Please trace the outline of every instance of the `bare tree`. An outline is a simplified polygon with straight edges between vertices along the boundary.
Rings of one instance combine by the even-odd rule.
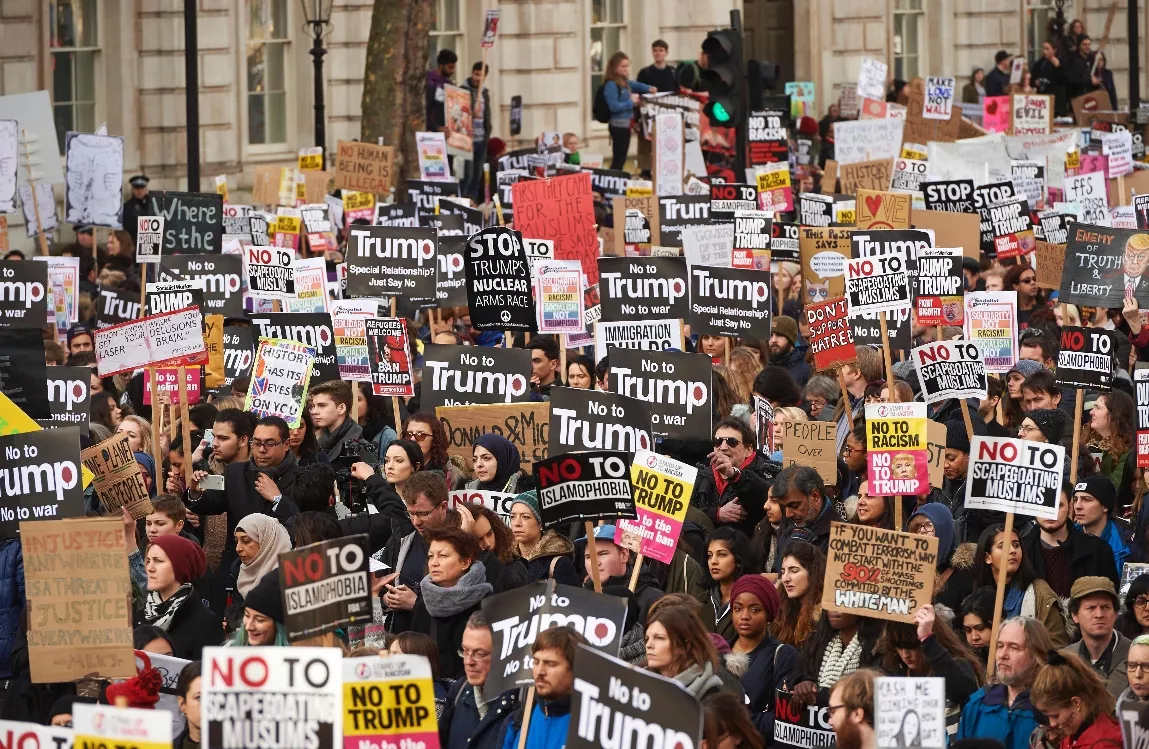
[[[431,0],[375,0],[367,48],[362,105],[362,141],[375,143],[378,137],[383,137],[385,143],[396,148],[396,173],[394,181],[398,195],[402,195],[406,180],[418,163],[414,134],[425,127],[425,94],[426,64],[433,10]]]

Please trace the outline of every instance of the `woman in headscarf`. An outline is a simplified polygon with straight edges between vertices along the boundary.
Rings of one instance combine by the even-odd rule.
[[[466,488],[517,494],[521,489],[528,489],[529,477],[525,477],[521,470],[519,450],[509,441],[500,435],[489,433],[481,436],[474,442],[473,451],[475,479],[467,483]]]
[[[275,518],[259,513],[253,513],[243,518],[237,526],[234,534],[236,545],[236,552],[241,564],[237,579],[236,589],[245,599],[249,592],[265,574],[278,568],[279,554],[291,549],[290,539],[286,530]]]

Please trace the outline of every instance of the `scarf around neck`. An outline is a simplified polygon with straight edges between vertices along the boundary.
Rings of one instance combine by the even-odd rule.
[[[165,602],[158,591],[149,591],[145,600],[144,615],[147,623],[164,631],[169,631],[174,616],[180,607],[192,594],[193,586],[189,583],[185,583],[169,598]]]
[[[327,432],[320,429],[317,438],[318,448],[326,452],[331,459],[337,458],[345,439],[354,439],[362,436],[362,428],[350,418],[346,418],[342,424],[334,432]]]
[[[467,572],[450,588],[442,587],[432,581],[430,575],[425,576],[420,585],[420,594],[429,614],[437,618],[453,616],[471,608],[493,592],[492,584],[486,582],[484,565],[476,560]]]
[[[856,633],[849,644],[843,647],[841,635],[836,633],[825,650],[818,678],[819,688],[832,688],[842,677],[851,674],[859,668],[862,646],[860,633]]]
[[[724,494],[729,482],[716,471],[712,469],[716,489],[720,498]],[[755,457],[755,452],[751,451],[741,465],[737,466],[740,472],[746,470],[753,461]]]
[[[264,474],[277,483],[292,467],[296,465],[296,458],[292,452],[288,449],[285,459],[276,466],[262,467],[255,464],[254,457],[249,458],[249,465],[252,474],[251,476],[253,484],[258,474]],[[281,485],[280,490],[284,488]]]
[[[709,662],[701,666],[696,663],[674,677],[674,681],[678,682],[689,692],[700,700],[709,690],[722,687],[723,683],[721,678],[715,674],[714,668]]]

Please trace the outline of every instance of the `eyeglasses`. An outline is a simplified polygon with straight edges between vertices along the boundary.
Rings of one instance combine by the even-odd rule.
[[[1022,425],[1018,428],[1019,435],[1025,435],[1035,431],[1039,431],[1036,426]]]
[[[403,434],[404,438],[414,441],[419,441],[433,437],[432,433],[415,431],[408,431]]]
[[[426,511],[413,511],[408,508],[406,510],[408,517],[413,520],[415,519],[424,520],[431,516],[439,508],[437,507]]]
[[[716,437],[713,440],[713,446],[716,448],[724,444],[729,448],[733,448],[743,444],[739,438],[729,437],[724,438]]]
[[[927,532],[931,532],[935,530],[935,527],[933,523],[929,521],[926,521],[917,526],[917,530],[911,532],[920,533]]]
[[[1149,607],[1149,597],[1143,596],[1138,596],[1133,603],[1134,607],[1143,609]]]
[[[264,440],[252,439],[250,444],[254,449],[259,450],[265,449],[270,450],[274,449],[285,443],[280,440]]]
[[[1127,669],[1129,673],[1149,673],[1149,663],[1141,663],[1129,662],[1127,665]]]
[[[840,704],[838,705],[828,705],[829,716],[831,716],[835,713],[837,709],[843,709],[847,707],[845,704]]]
[[[458,656],[465,661],[471,660],[476,661],[484,661],[490,659],[492,655],[491,651],[473,650],[469,650],[462,648],[457,651]]]
[[[860,452],[864,452],[864,450],[856,450],[847,444],[842,447],[840,454],[844,457],[847,457],[853,454],[855,451]]]

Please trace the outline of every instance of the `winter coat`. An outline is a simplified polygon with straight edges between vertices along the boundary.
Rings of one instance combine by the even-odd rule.
[[[177,609],[167,630],[168,635],[172,642],[175,657],[193,661],[200,660],[203,648],[222,644],[224,637],[222,618],[213,613],[200,599],[194,591]]]
[[[780,573],[782,560],[786,555],[786,550],[791,540],[802,540],[816,546],[825,554],[828,549],[831,522],[844,522],[834,503],[825,497],[822,511],[814,521],[801,527],[791,524],[785,527],[778,540],[778,547],[772,572]]]
[[[931,667],[933,676],[943,678],[945,682],[945,698],[959,707],[965,704],[979,688],[978,677],[969,661],[956,659],[939,643],[936,636],[929,636],[922,643],[921,648]],[[899,657],[899,669],[895,676],[910,676],[908,670]]]
[[[1035,601],[1034,616],[1044,624],[1055,646],[1060,648],[1066,646],[1069,640],[1065,614],[1062,608],[1060,600],[1044,580],[1037,579],[1030,585]]]
[[[1114,718],[1108,715],[1099,715],[1093,718],[1093,722],[1077,738],[1069,737],[1063,738],[1058,749],[1123,749],[1123,739],[1121,727]]]
[[[956,739],[993,737],[1004,744],[1006,749],[1029,749],[1029,737],[1038,724],[1037,718],[1038,712],[1031,702],[1028,691],[1020,693],[1012,705],[1008,704],[1008,688],[1002,684],[993,684],[975,692],[962,711]]]
[[[716,584],[710,591],[709,609],[714,613],[715,625],[711,631],[729,642],[737,637],[732,620],[731,610],[733,602],[721,603],[721,588]]]
[[[939,568],[935,581],[933,603],[949,607],[954,612],[960,611],[962,602],[974,591],[974,562],[976,554],[976,544],[966,543],[958,546],[953,552],[948,562]]]
[[[774,713],[776,690],[792,690],[795,685],[805,680],[804,667],[798,652],[794,647],[779,642],[768,634],[751,653],[730,653],[725,656],[725,665],[730,672],[739,678],[745,692],[751,717],[756,727],[763,736],[773,736]]]
[[[420,585],[426,570],[427,545],[408,520],[393,523],[392,535],[386,546],[380,551],[372,555],[391,569],[388,573],[398,572],[398,578],[391,584],[396,585],[405,585],[418,595]],[[409,611],[396,610],[389,613],[387,632],[399,633],[410,629],[414,610]]]
[[[1112,551],[1107,543],[1101,538],[1088,535],[1072,524],[1068,524],[1068,537],[1061,545],[1068,567],[1070,580],[1088,576],[1105,576],[1114,582],[1115,588],[1119,586],[1119,578]],[[1042,579],[1046,579],[1046,563],[1041,548],[1040,527],[1035,525],[1027,529],[1020,539],[1024,558],[1028,559],[1037,576]]]
[[[462,658],[458,655],[467,621],[472,613],[480,608],[479,603],[453,615],[437,617],[428,612],[424,598],[420,595],[412,612],[410,630],[428,634],[438,647],[439,674],[448,679],[464,677]]]
[[[799,387],[804,388],[811,374],[810,367],[806,360],[806,354],[808,350],[808,344],[799,341],[785,354],[779,357],[771,357],[768,365],[784,368]]]
[[[224,490],[206,490],[198,500],[185,500],[189,509],[196,514],[205,515],[226,513],[228,520],[228,539],[232,537],[239,522],[250,514],[259,513],[273,517],[283,524],[299,512],[293,498],[295,481],[300,469],[297,464],[292,464],[275,481],[282,495],[281,501],[275,507],[255,489],[255,481],[259,474],[253,462],[249,460],[228,465],[224,474]],[[234,544],[227,544],[224,549],[222,566],[227,567],[236,559]]]
[[[646,614],[654,603],[667,594],[658,587],[658,583],[653,574],[644,566],[640,571],[634,592],[639,604],[639,612],[640,621],[645,622]],[[611,585],[629,587],[630,576],[633,572],[633,567],[625,575],[611,577],[601,581],[601,586],[605,588]],[[582,586],[587,589],[594,589],[593,579],[587,579]]]
[[[634,105],[631,99],[631,93],[645,94],[649,92],[651,87],[646,84],[636,81],[629,81],[621,87],[614,80],[607,80],[604,85],[604,95],[611,113],[609,126],[628,128],[634,116]]]
[[[571,716],[571,696],[551,701],[536,699],[533,705],[524,749],[561,749],[565,747]],[[505,728],[502,749],[518,749],[524,709],[520,707],[508,716],[504,724]]]
[[[709,579],[707,572],[695,559],[681,549],[676,549],[674,557],[669,565],[665,585],[665,593],[685,593],[692,596],[701,602],[705,600],[707,592],[703,582]]]
[[[502,745],[505,717],[519,708],[518,689],[506,692],[487,704],[487,713],[480,719],[476,703],[475,688],[464,678],[460,678],[452,686],[448,694],[445,709],[439,719],[440,745],[446,749],[501,749]]]
[[[1105,679],[1107,689],[1114,698],[1120,697],[1125,690],[1129,688],[1127,669],[1127,663],[1131,640],[1115,630],[1114,633],[1118,639],[1115,645],[1106,671],[1098,673]],[[1083,640],[1060,650],[1061,654],[1078,656],[1086,664],[1092,664],[1092,659]]]
[[[25,590],[24,567],[21,544],[18,539],[9,539],[0,544],[0,678],[9,678],[13,676],[12,657],[22,612],[25,606]]]
[[[704,512],[715,526],[728,525],[746,534],[748,538],[752,537],[757,524],[765,515],[764,505],[768,490],[774,479],[782,466],[756,453],[751,462],[737,477],[726,483],[724,490],[720,494],[716,486],[714,471],[709,465],[699,466],[699,472],[690,503]],[[732,502],[738,502],[747,516],[739,522],[727,524],[718,519],[718,508]]]
[[[446,126],[445,109],[445,91],[444,86],[450,84],[450,80],[444,76],[436,69],[427,70],[425,85],[425,111],[426,131],[435,132]]]
[[[527,566],[527,582],[538,582],[552,578],[559,584],[579,586],[580,582],[573,561],[574,544],[568,539],[550,529],[541,537],[539,542],[524,557]]]

